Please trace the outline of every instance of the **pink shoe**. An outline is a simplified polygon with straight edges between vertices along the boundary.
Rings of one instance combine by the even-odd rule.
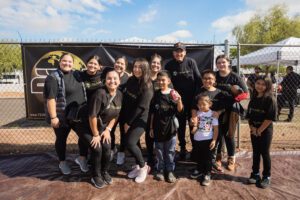
[[[135,165],[135,167],[134,165],[132,171],[129,172],[127,176],[129,176],[127,177],[132,179],[137,177],[140,169],[139,165]]]

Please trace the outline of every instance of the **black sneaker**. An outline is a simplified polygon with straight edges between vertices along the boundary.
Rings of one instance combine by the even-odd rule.
[[[108,184],[112,184],[113,181],[110,175],[107,171],[103,172],[102,171],[102,176],[105,183]]]
[[[195,169],[190,176],[190,178],[195,179],[197,179],[202,176],[202,172],[201,174],[200,171],[199,171],[196,169]]]
[[[209,175],[205,175],[201,183],[201,185],[205,186],[209,186],[211,182],[211,176]]]
[[[105,182],[103,181],[102,177],[94,177],[92,178],[91,179],[92,184],[93,183],[95,187],[99,189],[104,187],[105,186]]]
[[[249,180],[248,178],[248,183],[251,184],[255,184],[259,183],[261,179],[259,174],[257,174],[251,173]]]
[[[266,188],[270,186],[271,182],[270,177],[264,177],[260,183],[261,188],[265,189]]]

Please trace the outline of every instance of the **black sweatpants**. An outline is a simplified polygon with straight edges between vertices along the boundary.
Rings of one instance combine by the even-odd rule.
[[[145,162],[140,148],[138,145],[140,138],[145,132],[147,124],[147,122],[142,120],[136,120],[131,125],[127,133],[125,133],[126,148],[127,148],[129,152],[133,155],[136,161],[136,165],[137,163],[140,167],[141,168],[145,166]]]
[[[93,177],[97,176],[99,177],[101,176],[101,172],[104,172],[109,170],[110,162],[111,144],[109,143],[105,143],[101,142],[101,145],[96,147],[97,148],[92,148],[90,144],[93,138],[91,129],[90,128],[88,120],[84,123],[73,123],[74,128],[78,133],[79,138],[83,141],[85,145],[90,147],[92,159],[92,173]],[[101,134],[102,133],[100,129],[99,134]]]
[[[204,174],[205,175],[210,175],[212,168],[212,152],[209,147],[212,140],[204,140],[202,141],[194,141],[194,147],[193,149],[195,158],[197,163],[197,167],[199,172]]]
[[[64,161],[65,160],[66,148],[67,138],[71,130],[73,129],[78,136],[78,129],[77,131],[71,123],[70,125],[62,127],[57,128],[53,128],[56,136],[55,145],[55,149],[57,154],[60,161]],[[87,157],[88,151],[88,146],[79,138],[78,142],[79,152],[80,156],[84,156]]]
[[[273,132],[272,128],[268,128],[263,132],[262,132],[261,136],[258,137],[251,134],[251,140],[253,151],[253,163],[252,170],[254,174],[258,174],[259,173],[260,163],[260,157],[262,157],[263,161],[263,171],[262,173],[263,177],[270,177],[271,175],[271,165],[270,150],[272,139]]]

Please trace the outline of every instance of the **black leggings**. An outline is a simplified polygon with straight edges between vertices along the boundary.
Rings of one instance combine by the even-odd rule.
[[[273,131],[272,128],[269,128],[263,132],[262,133],[260,137],[257,137],[251,134],[251,140],[253,151],[253,164],[252,169],[254,174],[255,174],[259,173],[260,163],[260,158],[262,155],[263,163],[263,177],[270,177],[271,173],[271,167],[270,148],[272,140]]]
[[[212,140],[205,140],[203,141],[194,141],[194,146],[193,151],[196,158],[197,166],[198,169],[200,173],[202,173],[205,175],[210,175],[212,168],[212,152],[209,147]]]
[[[60,161],[64,161],[65,160],[66,148],[67,138],[72,128],[76,133],[78,136],[78,131],[75,130],[77,129],[74,129],[73,125],[68,125],[70,126],[64,127],[54,128],[54,132],[56,136],[55,145],[55,149],[57,154]],[[86,157],[88,153],[88,146],[86,146],[84,142],[79,138],[78,143],[80,156],[84,156]]]
[[[101,145],[96,147],[96,148],[91,147],[90,144],[93,138],[91,130],[87,121],[86,123],[74,123],[74,129],[76,129],[80,138],[85,144],[85,145],[90,147],[92,159],[92,173],[93,177],[97,176],[99,177],[101,176],[101,172],[104,172],[109,170],[110,163],[111,145],[112,144],[106,143],[102,143],[101,141]],[[100,133],[101,135],[101,130]]]
[[[115,131],[118,124],[119,124],[120,140],[120,145],[119,150],[120,152],[124,152],[125,148],[125,138],[124,123],[123,125],[120,121],[119,123],[116,123],[112,129],[111,134],[111,149],[114,149],[115,147]]]
[[[126,139],[126,146],[128,150],[134,157],[136,161],[136,165],[137,163],[141,168],[145,166],[145,162],[140,148],[138,145],[140,138],[145,131],[147,124],[148,123],[142,120],[137,120],[131,125],[127,133],[125,133]]]

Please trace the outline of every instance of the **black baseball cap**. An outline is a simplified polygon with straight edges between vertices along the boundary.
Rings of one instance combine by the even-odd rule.
[[[177,43],[175,43],[174,46],[174,51],[176,51],[180,49],[180,50],[184,50],[185,52],[186,48],[186,47],[183,43],[179,42]]]

